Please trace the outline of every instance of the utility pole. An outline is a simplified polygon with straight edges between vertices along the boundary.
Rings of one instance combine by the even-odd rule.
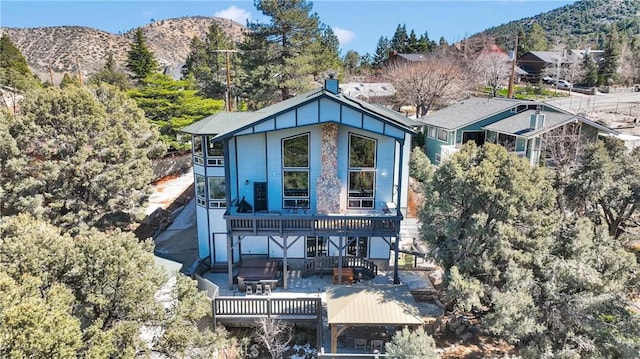
[[[515,75],[516,61],[517,55],[518,39],[518,35],[516,34],[515,40],[515,44],[514,48],[513,53],[512,65],[510,78],[508,86],[508,92],[507,97],[510,98],[514,98],[514,90]]]
[[[76,60],[77,68],[78,78],[81,84],[83,83],[83,79],[80,67],[79,58],[80,57],[76,56]]]
[[[235,53],[240,51],[238,50],[228,50],[222,49],[224,50],[212,50],[215,52],[220,52],[225,53],[226,67],[226,82],[227,90],[226,97],[227,111],[230,112],[232,108],[231,103],[231,96],[230,85],[231,81],[230,68],[230,53]]]
[[[51,64],[51,60],[49,58],[48,62],[49,68],[50,81],[52,86],[54,85],[53,78],[53,72]]]

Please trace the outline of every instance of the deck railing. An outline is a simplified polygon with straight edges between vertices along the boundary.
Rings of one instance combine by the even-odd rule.
[[[286,298],[264,297],[217,297],[213,299],[213,307],[214,313],[217,317],[222,316],[315,316],[321,313],[322,304],[319,298]]]
[[[368,236],[398,236],[402,216],[392,215],[306,215],[302,214],[285,215],[266,213],[252,213],[250,214],[226,214],[225,218],[233,235],[281,235],[285,234],[314,236],[319,235],[337,235]]]
[[[312,273],[330,273],[333,268],[337,266],[339,256],[317,256],[305,262],[304,267],[304,275]],[[343,256],[342,267],[363,268],[368,276],[373,277],[377,276],[378,269],[377,265],[373,262],[364,258],[352,256]]]

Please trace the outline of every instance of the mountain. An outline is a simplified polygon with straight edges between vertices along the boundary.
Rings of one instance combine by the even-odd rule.
[[[534,16],[514,21],[490,28],[471,37],[489,36],[494,38],[499,45],[508,45],[512,47],[513,41],[519,29],[523,29],[526,33],[533,23],[538,23],[544,30],[551,47],[558,45],[569,48],[585,48],[589,46],[594,49],[601,49],[612,23],[616,23],[621,34],[626,34],[629,38],[640,33],[640,0],[583,0]]]
[[[112,52],[117,63],[124,68],[130,43],[134,40],[135,28],[123,34],[115,34],[87,27],[71,26],[59,26],[57,27],[22,28],[0,28],[0,35],[6,33],[12,41],[25,57],[32,71],[43,80],[49,80],[53,74],[54,83],[58,83],[65,73],[77,73],[79,67],[84,77],[104,67],[108,52]],[[185,61],[189,51],[189,44],[194,36],[204,37],[208,32],[209,26],[215,22],[219,25],[232,41],[239,44],[242,40],[245,27],[231,20],[211,17],[182,17],[152,22],[142,27],[149,47],[161,66],[175,67]]]

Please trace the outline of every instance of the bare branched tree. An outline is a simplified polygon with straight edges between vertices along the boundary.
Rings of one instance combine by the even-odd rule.
[[[480,78],[482,79],[485,85],[491,89],[493,98],[497,95],[497,91],[502,85],[507,84],[511,70],[511,63],[508,56],[501,52],[485,52],[480,55],[477,60],[477,66]]]
[[[455,57],[433,56],[426,61],[415,63],[395,63],[385,68],[384,74],[396,89],[396,99],[400,105],[409,103],[415,106],[417,118],[426,115],[432,107],[443,104],[466,97],[471,84],[468,80],[473,76],[459,59]]]
[[[264,345],[274,359],[282,358],[285,351],[293,337],[292,328],[285,323],[269,317],[262,317],[256,321],[257,329],[254,334],[257,340]]]
[[[542,147],[557,168],[565,169],[575,164],[581,156],[584,145],[581,136],[581,125],[578,121],[574,123],[570,123],[550,131],[542,135]]]

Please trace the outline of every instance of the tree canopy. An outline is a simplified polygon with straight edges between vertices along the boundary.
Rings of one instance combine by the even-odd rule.
[[[19,90],[24,90],[38,86],[38,82],[34,77],[29,68],[25,58],[23,55],[10,39],[6,33],[0,37],[0,84],[15,88]]]
[[[607,358],[634,357],[640,349],[640,325],[630,308],[633,297],[638,291],[638,276],[640,269],[634,255],[610,236],[606,227],[595,224],[586,218],[567,217],[563,220],[558,214],[556,194],[543,168],[533,166],[497,145],[485,144],[481,149],[469,142],[449,159],[441,164],[425,185],[427,197],[421,213],[421,236],[433,249],[436,258],[443,266],[447,274],[447,295],[452,306],[459,311],[477,310],[480,314],[484,331],[518,344],[520,355],[526,358],[555,357],[590,357]]]
[[[313,3],[303,0],[297,0],[285,2],[270,0],[255,0],[255,7],[271,20],[269,24],[254,22],[248,24],[248,33],[240,47],[243,53],[242,59],[243,75],[240,80],[244,97],[248,99],[250,109],[258,109],[279,100],[287,99],[299,93],[310,89],[329,72],[339,72],[340,62],[337,45],[337,39],[331,30],[319,21],[317,14],[311,12]]]
[[[231,57],[222,51],[233,51],[234,45],[228,41],[223,30],[217,23],[213,23],[209,28],[207,35],[204,41],[197,37],[193,38],[190,44],[190,51],[186,59],[187,74],[192,74],[195,79],[199,92],[202,96],[208,98],[223,99],[227,90],[226,85],[226,61],[225,56],[229,56],[230,60],[230,68],[232,63],[235,70],[235,61],[231,62]]]
[[[131,83],[130,83],[126,73],[122,70],[118,68],[112,52],[109,52],[104,67],[100,70],[94,73],[89,77],[88,82],[91,84],[98,85],[105,83],[112,85],[122,90],[126,90],[131,87]]]
[[[190,140],[182,140],[179,135],[182,128],[194,122],[221,111],[224,106],[224,102],[220,100],[206,99],[199,96],[192,77],[182,80],[174,80],[168,76],[157,73],[148,76],[142,80],[140,87],[132,89],[128,93],[131,98],[135,100],[139,108],[143,109],[146,117],[160,132],[162,141],[172,150],[190,150]]]
[[[157,71],[159,66],[152,52],[148,47],[144,33],[142,28],[137,28],[135,34],[135,39],[130,45],[126,67],[133,75],[135,79],[139,80],[143,79],[150,74]]]
[[[0,182],[3,191],[2,212],[6,214],[31,213],[36,217],[46,219],[68,230],[76,230],[93,227],[106,229],[118,225],[126,225],[134,221],[148,198],[152,174],[150,164],[151,158],[162,154],[164,150],[158,142],[158,134],[145,119],[141,110],[123,94],[111,88],[101,87],[92,91],[82,87],[72,86],[64,89],[52,88],[42,89],[27,93],[21,105],[21,111],[16,115],[0,114],[0,122],[9,136],[0,153],[0,164],[4,172]]]
[[[202,292],[198,292],[193,281],[179,275],[168,282],[163,270],[155,265],[151,242],[141,242],[130,233],[115,231],[107,234],[93,230],[84,231],[76,236],[65,234],[52,225],[23,214],[1,219],[0,228],[0,302],[0,357],[93,358],[132,358],[142,352],[156,351],[175,357],[189,354],[212,355],[217,350],[232,343],[227,340],[225,332],[203,324],[202,319],[211,316],[211,304]],[[156,295],[163,287],[168,294],[164,300],[157,299]]]

